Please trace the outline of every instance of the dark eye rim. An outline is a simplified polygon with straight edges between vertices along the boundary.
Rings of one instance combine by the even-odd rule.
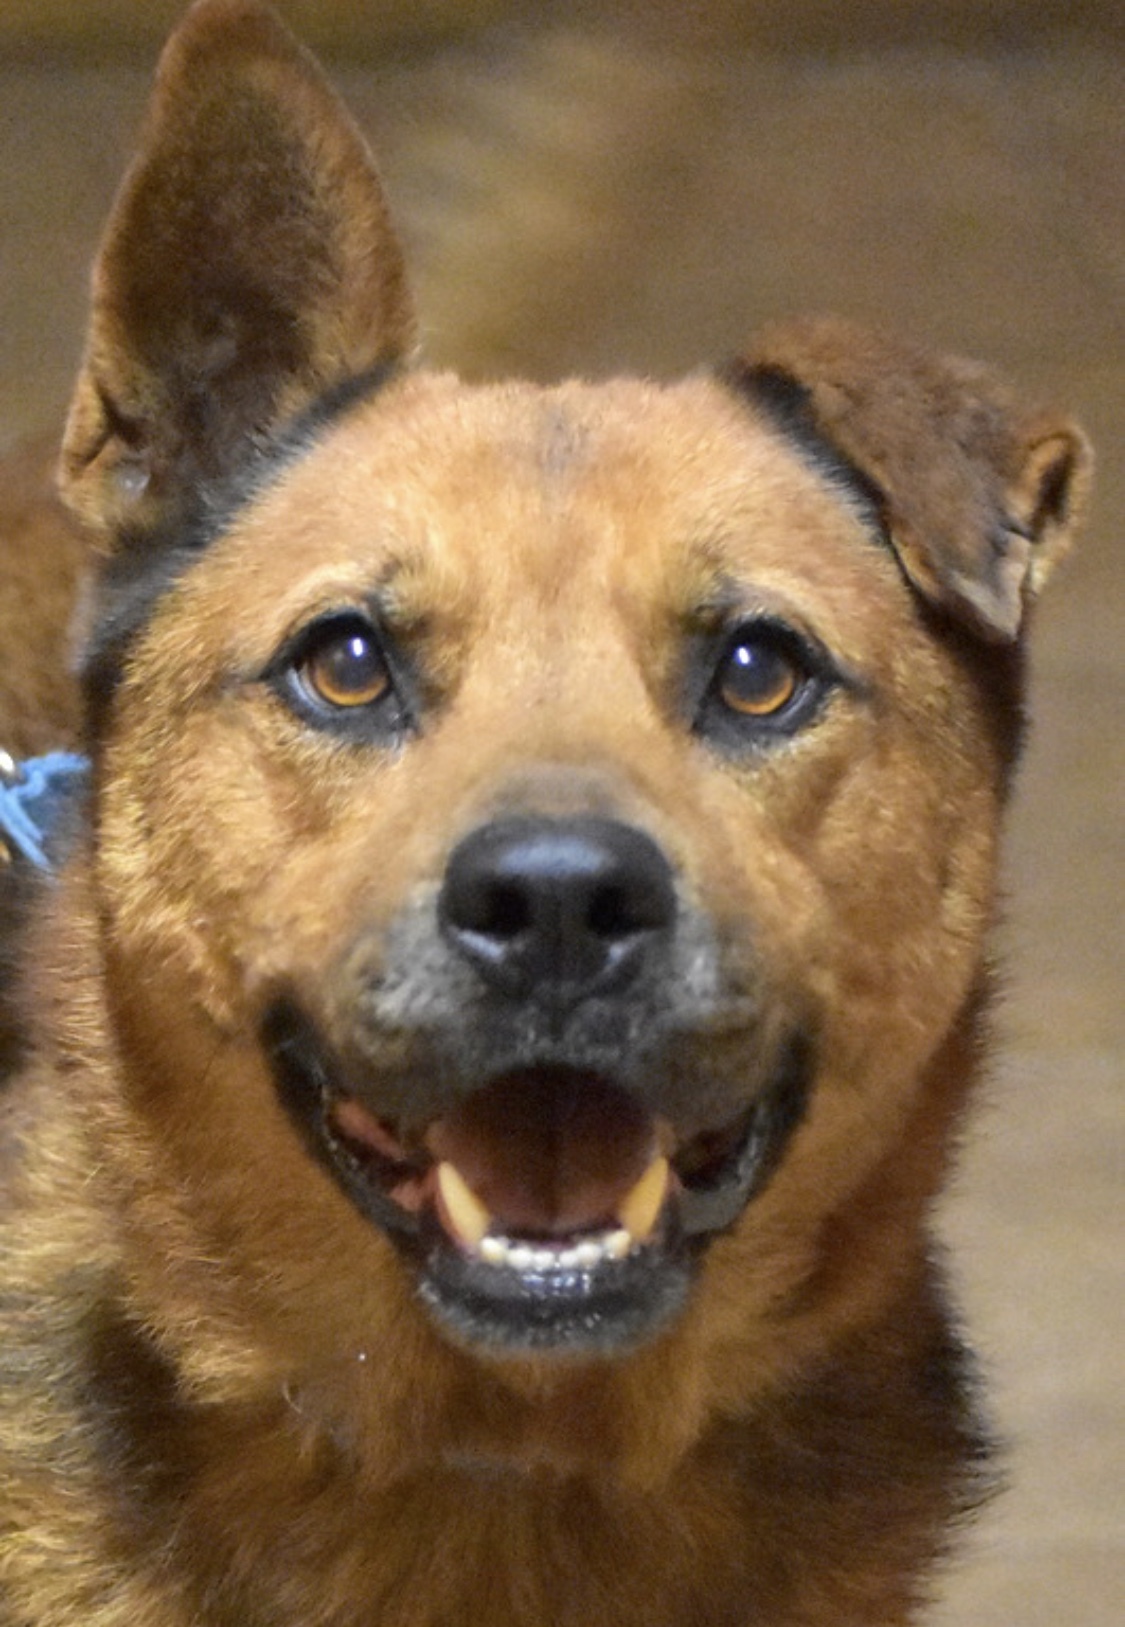
[[[379,743],[394,742],[417,728],[408,669],[375,617],[353,606],[324,612],[302,626],[282,646],[262,676],[277,697],[306,724],[345,739]],[[305,671],[316,652],[334,640],[360,635],[374,643],[387,670],[388,686],[370,701],[340,705],[319,694],[309,681]]]
[[[716,744],[737,750],[764,746],[789,738],[811,724],[820,713],[832,692],[844,679],[824,648],[790,624],[773,616],[757,615],[740,619],[706,641],[706,649],[697,651],[693,664],[704,674],[698,686],[693,725],[694,733]],[[762,644],[781,657],[794,669],[794,688],[786,700],[773,711],[757,714],[734,707],[723,696],[724,671],[737,648],[750,643]]]

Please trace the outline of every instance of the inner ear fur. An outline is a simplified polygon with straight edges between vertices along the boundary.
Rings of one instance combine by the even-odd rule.
[[[1088,494],[1092,455],[1082,430],[1062,415],[1024,410],[1000,381],[974,362],[931,355],[834,318],[815,318],[769,327],[736,370],[740,383],[753,394],[757,388],[776,397],[780,380],[799,397],[804,423],[849,462],[876,499],[885,529],[903,570],[918,592],[992,641],[1012,641],[1020,634],[1028,605],[1069,546]]]
[[[315,64],[268,8],[249,0],[198,0],[163,52],[136,159],[119,192],[95,266],[87,345],[66,428],[60,474],[62,494],[81,518],[103,534],[145,532],[190,516],[203,494],[234,474],[286,424],[331,392],[392,365],[411,351],[415,331],[402,260],[373,161],[355,125]]]

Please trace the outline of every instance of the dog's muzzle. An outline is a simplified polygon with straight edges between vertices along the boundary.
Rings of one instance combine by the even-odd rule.
[[[277,999],[266,1020],[266,1039],[283,1099],[319,1156],[363,1213],[378,1224],[414,1262],[422,1300],[458,1340],[476,1348],[570,1353],[628,1349],[666,1327],[684,1305],[701,1251],[712,1237],[734,1223],[767,1180],[802,1113],[811,1075],[809,1048],[801,1034],[787,1033],[752,1099],[728,1093],[721,1115],[701,1126],[685,1124],[687,1086],[664,1012],[674,1006],[678,938],[683,929],[673,868],[655,840],[634,826],[594,815],[562,819],[526,816],[490,821],[469,834],[451,854],[437,899],[435,929],[461,993],[445,1013],[440,1067],[418,1062],[417,1089],[400,1066],[394,1091],[382,1090],[378,1070],[348,1063],[292,998]]]

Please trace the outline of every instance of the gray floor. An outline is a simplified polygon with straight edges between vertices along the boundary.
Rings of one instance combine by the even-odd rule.
[[[1076,408],[1100,448],[1099,501],[1086,541],[1043,607],[1035,663],[1035,728],[1009,837],[1010,905],[1003,946],[1009,975],[992,1101],[981,1117],[945,1216],[970,1329],[985,1358],[1000,1423],[1011,1441],[1011,1490],[984,1521],[946,1584],[936,1623],[996,1627],[1116,1627],[1125,1617],[1125,1304],[1122,1190],[1125,1138],[1123,955],[1125,568],[1119,550],[1125,481],[1118,452],[1125,394],[1125,61],[1082,43],[972,55],[931,49],[828,59],[669,54],[649,45],[573,33],[488,39],[455,55],[341,76],[359,114],[376,136],[417,264],[430,354],[478,371],[675,370],[730,353],[761,319],[798,308],[836,309],[997,361],[1036,393]],[[147,77],[138,69],[47,68],[0,65],[0,442],[52,421],[62,406],[79,341],[85,264],[129,143]]]

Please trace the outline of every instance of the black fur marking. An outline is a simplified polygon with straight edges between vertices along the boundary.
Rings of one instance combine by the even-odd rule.
[[[880,488],[825,435],[816,420],[809,389],[781,367],[734,362],[719,372],[720,381],[755,404],[816,473],[847,495],[859,508],[872,533],[890,548],[890,541],[884,520],[885,498]]]
[[[83,660],[82,677],[89,737],[96,740],[123,675],[131,647],[162,598],[229,527],[238,515],[284,471],[312,450],[326,430],[356,404],[377,394],[400,370],[396,360],[382,362],[330,388],[267,442],[248,445],[246,460],[236,478],[217,487],[200,487],[168,526],[148,531],[124,531],[116,538],[114,554],[102,571],[98,586],[98,616]]]
[[[885,1321],[858,1331],[806,1372],[800,1385],[776,1398],[773,1409],[719,1425],[705,1448],[730,1466],[736,1485],[747,1487],[754,1499],[789,1509],[796,1534],[791,1554],[794,1577],[811,1561],[803,1533],[816,1544],[815,1561],[826,1576],[849,1577],[857,1549],[876,1550],[886,1532],[889,1553],[905,1539],[916,1546],[916,1563],[930,1565],[949,1550],[949,1526],[972,1518],[999,1489],[1000,1479],[993,1466],[995,1445],[978,1409],[978,1381],[971,1357],[947,1324],[944,1285],[938,1268],[927,1261],[921,1283],[912,1285],[893,1325],[902,1329],[898,1338],[888,1342]]]
[[[154,1546],[166,1538],[168,1527],[194,1469],[186,1425],[190,1409],[180,1400],[177,1374],[142,1326],[121,1306],[108,1299],[94,1307],[85,1331],[82,1389],[79,1398],[82,1419],[93,1435],[97,1459],[105,1471],[106,1484],[114,1488],[118,1499],[117,1518],[135,1531],[143,1528]]]
[[[1027,683],[1027,654],[1025,640],[1019,639],[1005,645],[983,640],[951,611],[933,605],[916,595],[920,619],[931,635],[949,648],[972,677],[981,701],[982,714],[988,726],[1002,775],[1002,786],[1007,793],[1027,732],[1027,718],[1024,699]]]

